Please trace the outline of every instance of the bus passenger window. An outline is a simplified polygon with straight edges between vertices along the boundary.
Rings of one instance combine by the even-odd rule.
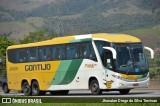
[[[89,59],[96,61],[97,61],[96,57],[95,52],[91,43],[89,45]]]
[[[95,53],[91,42],[87,42],[87,43],[80,44],[80,58],[84,58],[89,59],[96,61],[97,61]]]
[[[65,46],[64,45],[60,45],[59,48],[59,60],[61,60],[65,59]]]
[[[65,59],[65,46],[63,45],[59,45],[57,46],[53,46],[52,51],[52,59],[55,60],[61,60]]]
[[[16,63],[17,61],[17,50],[15,49],[11,50],[13,49],[7,51],[8,53],[8,58],[9,62]]]
[[[59,48],[56,47],[58,46],[54,46],[52,49],[52,59],[54,60],[58,60],[59,58]]]
[[[49,47],[40,47],[39,50],[39,60],[44,61],[51,60],[51,48]]]
[[[37,59],[38,55],[38,53],[37,48],[30,48],[29,50],[28,48],[29,60],[30,61],[37,61],[38,57]]]
[[[80,44],[80,58],[87,58],[87,54],[88,50],[87,52],[87,46],[88,46],[85,42],[84,44]]]
[[[27,62],[28,61],[28,57],[27,50],[23,49],[20,49],[18,52],[18,62]]]
[[[79,58],[79,54],[77,44],[71,44],[67,45],[67,55],[66,59],[74,59]]]

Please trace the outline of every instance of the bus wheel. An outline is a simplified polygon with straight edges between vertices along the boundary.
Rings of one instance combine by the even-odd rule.
[[[29,82],[24,82],[22,86],[23,93],[27,96],[30,96],[31,94],[31,88],[28,83]]]
[[[69,92],[69,90],[62,90],[60,91],[50,91],[50,94],[53,95],[67,95]]]
[[[3,85],[3,89],[4,93],[9,93],[10,91],[8,88],[8,84],[4,83]]]
[[[121,89],[119,90],[120,94],[124,95],[129,93],[130,89]]]
[[[102,90],[99,88],[99,84],[97,80],[96,81],[95,79],[91,81],[90,88],[92,94],[94,95],[98,95],[102,94]]]
[[[32,94],[33,96],[37,96],[41,94],[38,82],[36,81],[35,80],[32,84]]]

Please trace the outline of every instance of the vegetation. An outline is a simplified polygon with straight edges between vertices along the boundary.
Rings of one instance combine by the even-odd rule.
[[[159,68],[160,66],[160,54],[159,54],[156,59],[155,63],[156,63]]]
[[[9,38],[4,37],[0,37],[0,47],[1,45],[0,50],[0,75],[5,75],[6,64],[5,63],[6,50],[8,46],[16,44],[14,41],[7,39]]]
[[[32,43],[35,42],[42,41],[50,39],[55,38],[57,35],[53,33],[51,34],[47,34],[47,30],[39,30],[41,31],[32,32],[28,33],[30,34],[26,36],[25,37],[24,39],[19,41],[20,44]]]
[[[6,50],[8,46],[16,44],[14,41],[7,39],[9,38],[4,37],[0,37],[0,47],[1,45],[0,52],[0,56],[5,56],[6,54]]]

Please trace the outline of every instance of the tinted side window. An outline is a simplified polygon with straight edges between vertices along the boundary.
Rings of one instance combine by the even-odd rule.
[[[89,51],[87,43],[83,43],[81,44],[80,45],[80,58],[87,58],[89,54]]]
[[[100,55],[102,58],[103,52],[104,54],[104,50],[103,47],[108,46],[106,47],[110,47],[110,44],[104,41],[95,41],[95,43]]]
[[[90,56],[89,54],[89,59],[96,61],[97,61],[97,60],[94,49],[91,43],[89,45]]]
[[[29,61],[37,61],[38,59],[38,48],[36,47],[32,48],[29,48],[27,52],[28,52]]]
[[[103,47],[110,47],[110,44],[108,42],[102,41],[95,41],[96,46],[99,52],[99,54],[101,58],[103,65],[107,68],[112,70],[114,68],[113,63],[112,52],[108,50],[103,49]]]
[[[17,57],[16,59],[17,55],[17,54],[16,50],[8,50],[8,61],[14,63],[18,62],[16,61]]]
[[[27,62],[28,60],[28,53],[26,49],[19,49],[18,52],[17,57],[17,61],[20,62]]]
[[[44,61],[51,60],[51,55],[52,57],[51,52],[51,47],[50,46],[47,46],[43,47],[39,47],[38,52],[39,50],[39,61]]]
[[[65,59],[66,49],[64,45],[56,45],[58,46],[53,46],[52,49],[52,59],[55,60],[61,60]]]
[[[91,42],[86,42],[88,43],[81,43],[80,46],[80,58],[85,58],[89,59],[96,60],[96,56]]]
[[[79,49],[78,44],[68,44],[67,47],[67,52],[66,59],[75,59],[79,58]]]

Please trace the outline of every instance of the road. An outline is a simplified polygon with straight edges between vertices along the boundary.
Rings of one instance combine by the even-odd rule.
[[[144,90],[134,89],[132,90],[131,90],[129,94],[125,95],[119,95],[121,94],[117,91],[105,92],[104,91],[102,95],[98,95],[96,96],[91,94],[89,90],[82,90],[70,91],[68,95],[63,96],[59,95],[53,96],[48,93],[44,96],[40,96],[43,97],[69,97],[67,98],[72,97],[87,97],[85,98],[90,97],[160,97],[160,90]],[[13,91],[8,94],[4,94],[1,90],[0,95],[3,96],[14,96],[12,95],[20,96],[24,96],[24,94],[22,93],[18,93],[20,92]]]

